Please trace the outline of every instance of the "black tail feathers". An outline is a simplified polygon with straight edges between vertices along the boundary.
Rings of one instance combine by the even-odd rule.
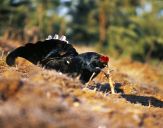
[[[6,63],[10,66],[16,65],[15,64],[15,62],[16,58],[20,56],[20,49],[17,49],[13,51],[9,53],[9,54],[6,58]]]

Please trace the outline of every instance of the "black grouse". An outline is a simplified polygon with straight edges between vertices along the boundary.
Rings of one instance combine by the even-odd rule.
[[[82,83],[84,83],[88,82],[94,72],[94,78],[100,71],[100,70],[107,66],[109,59],[107,56],[104,56],[94,52],[88,52],[80,54],[78,54],[78,53],[72,45],[68,43],[67,42],[64,37],[61,37],[61,39],[59,39],[55,36],[53,40],[50,36],[47,40],[43,41],[39,41],[35,44],[29,43],[24,46],[19,47],[17,48],[8,55],[6,59],[6,63],[10,66],[14,65],[15,63],[15,59],[18,57],[22,57],[28,60],[34,64],[39,64],[47,69],[54,69],[63,73],[66,73],[71,76],[75,77],[79,75],[80,75],[80,79]]]

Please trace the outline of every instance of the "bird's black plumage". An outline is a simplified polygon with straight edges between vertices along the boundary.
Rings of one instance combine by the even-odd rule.
[[[54,69],[63,73],[67,73],[67,74],[72,76],[76,76],[80,75],[80,79],[82,83],[84,83],[88,82],[93,73],[95,73],[95,77],[100,71],[99,69],[100,69],[104,68],[107,64],[108,60],[101,60],[102,55],[99,54],[94,52],[88,52],[80,54],[79,55],[75,49],[72,45],[58,39],[49,39],[51,40],[39,41],[35,44],[29,43],[24,46],[19,47],[13,51],[8,55],[6,59],[6,63],[11,66],[15,64],[15,59],[18,57],[22,57],[28,60],[34,64],[38,63],[42,66],[48,69]]]
[[[102,55],[99,54],[94,52],[88,52],[80,54],[79,55],[72,58],[72,67],[76,67],[72,69],[77,70],[74,72],[78,72],[80,75],[80,81],[81,79],[82,83],[84,83],[88,82],[93,73],[95,73],[95,74],[94,78],[100,71],[99,69],[103,69],[105,66],[106,68],[107,62],[102,62],[101,63],[100,58]]]
[[[40,63],[41,65],[43,61],[43,60],[53,58],[59,59],[63,57],[70,57],[78,55],[78,54],[74,47],[70,44],[68,44],[64,41],[63,41],[56,39],[50,39],[52,40],[39,41],[36,43],[35,44],[29,43],[24,46],[19,47],[13,51],[8,55],[6,59],[6,63],[11,66],[15,64],[15,59],[18,57],[22,57],[28,60],[34,64]]]

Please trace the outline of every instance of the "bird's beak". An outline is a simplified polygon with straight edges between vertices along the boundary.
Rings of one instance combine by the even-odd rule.
[[[108,79],[109,75],[105,70],[104,70],[98,67],[95,68],[98,70],[99,70],[104,73],[104,74]]]
[[[104,65],[107,69],[108,67],[108,63]]]

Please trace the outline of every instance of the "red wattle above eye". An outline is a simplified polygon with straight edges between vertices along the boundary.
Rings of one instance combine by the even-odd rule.
[[[102,56],[98,59],[102,62],[108,62],[109,61],[109,57],[105,56]]]

